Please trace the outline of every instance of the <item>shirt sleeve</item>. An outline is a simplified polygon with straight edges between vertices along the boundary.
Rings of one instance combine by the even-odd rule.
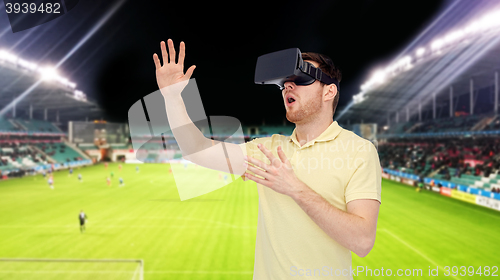
[[[345,202],[347,203],[353,200],[360,199],[373,199],[378,200],[381,204],[381,168],[378,153],[376,147],[370,142],[368,142],[360,147],[353,160],[352,164],[354,171],[348,182],[345,191]]]

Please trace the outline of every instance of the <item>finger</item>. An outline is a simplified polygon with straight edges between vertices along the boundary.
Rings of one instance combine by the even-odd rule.
[[[160,69],[161,68],[161,64],[157,54],[156,53],[153,55],[153,59],[155,64],[156,70]]]
[[[274,158],[274,154],[273,156],[272,154],[264,145],[260,144],[258,144],[257,147],[263,152],[266,157],[272,161],[271,159]]]
[[[161,44],[162,57],[163,61],[163,65],[167,64],[168,62],[168,54],[166,49],[166,45],[164,41],[162,41]]]
[[[185,74],[185,79],[187,79],[185,80],[190,79],[191,75],[192,75],[194,70],[197,67],[194,65],[192,66],[187,70]]]
[[[257,183],[264,185],[266,185],[267,180],[261,179],[248,173],[245,173],[245,176],[249,179]]]
[[[267,170],[269,169],[269,165],[266,164],[258,160],[251,157],[247,157],[247,161],[252,164],[263,169],[263,170]]]
[[[247,169],[252,172],[256,175],[258,175],[263,178],[265,179],[269,179],[268,178],[270,174],[269,173],[258,168],[252,166],[248,166],[248,168]]]
[[[271,163],[271,165],[276,166],[276,165],[280,166],[281,165],[281,161],[280,161],[274,157],[274,156],[264,145],[260,144],[257,144],[258,147],[270,161]]]
[[[288,160],[283,150],[282,150],[281,146],[278,146],[277,153],[281,161],[286,164],[288,163]]]
[[[170,57],[169,63],[174,63],[175,65],[175,56],[176,54],[173,42],[171,39],[168,39],[168,44],[169,50],[168,48],[169,53],[169,57]]]
[[[180,43],[180,51],[178,61],[178,65],[179,63],[182,67],[183,68],[184,61],[185,55],[185,44],[182,40]]]

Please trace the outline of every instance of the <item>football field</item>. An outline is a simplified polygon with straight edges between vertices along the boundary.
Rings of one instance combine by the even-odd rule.
[[[40,175],[0,182],[0,258],[9,260],[0,261],[0,279],[137,279],[137,263],[101,262],[91,260],[142,260],[144,264],[144,279],[252,279],[258,208],[258,193],[254,182],[239,180],[216,191],[181,202],[168,164],[140,164],[138,173],[135,164],[124,164],[121,172],[115,162],[106,169],[102,164],[74,170],[72,177],[67,171],[54,172],[54,189],[50,189],[46,180]],[[360,258],[353,254],[353,267],[359,274],[354,279],[378,279],[390,269],[392,276],[407,279],[423,279],[429,277],[429,269],[438,274],[434,279],[477,279],[479,266],[484,278],[486,265],[490,276],[500,264],[500,212],[446,197],[427,191],[417,193],[413,187],[383,180],[381,205],[375,246],[366,258]],[[86,231],[80,234],[78,218],[81,209],[88,215]],[[88,262],[47,262],[46,259],[70,260],[89,260]],[[206,177],[192,177],[193,184],[206,184]],[[111,186],[105,183],[112,170],[114,174]],[[118,177],[124,178],[124,186],[119,186]],[[32,259],[32,261],[11,261],[19,258]],[[315,279],[307,276],[294,276],[299,279]],[[77,176],[82,173],[83,182],[79,182]],[[444,276],[448,265],[450,276]],[[329,279],[324,275],[316,279]]]

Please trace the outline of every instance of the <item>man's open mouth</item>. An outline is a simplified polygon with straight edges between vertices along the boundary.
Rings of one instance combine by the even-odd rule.
[[[292,97],[288,97],[287,100],[287,105],[292,105],[295,101],[296,100]]]

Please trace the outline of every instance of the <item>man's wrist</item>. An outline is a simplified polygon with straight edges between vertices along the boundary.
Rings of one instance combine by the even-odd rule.
[[[299,180],[295,189],[295,190],[291,195],[292,199],[298,203],[310,192],[314,192],[312,189],[303,182]]]

